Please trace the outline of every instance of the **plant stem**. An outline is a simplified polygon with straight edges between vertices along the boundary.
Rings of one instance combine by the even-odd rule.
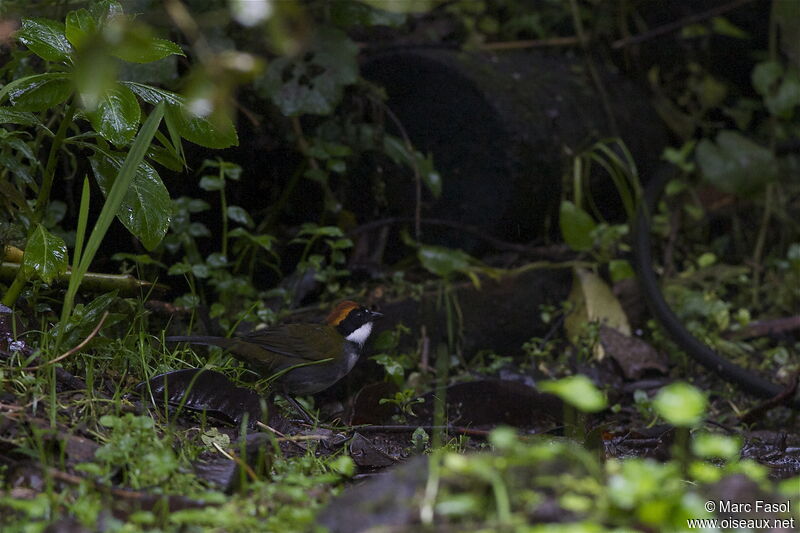
[[[584,30],[580,15],[580,11],[576,0],[570,0],[570,7],[576,34],[578,38],[582,49],[584,53],[586,65],[593,83],[597,91],[604,109],[612,135],[615,137],[620,137],[619,130],[614,112],[610,103],[609,96],[602,79],[591,57],[590,52],[588,37]]]
[[[227,261],[228,253],[228,227],[227,204],[225,189],[225,174],[222,166],[220,163],[219,172],[219,177],[222,182],[222,187],[220,190],[222,214],[222,235],[221,252]]]
[[[69,102],[56,134],[51,145],[44,173],[42,182],[37,199],[31,226],[32,228],[43,219],[44,213],[49,203],[49,198],[53,183],[58,152],[59,152],[66,135],[67,129],[72,122],[75,110],[74,99]]]
[[[19,295],[27,280],[25,275],[23,273],[24,269],[20,267],[17,272],[11,285],[4,295],[2,301],[3,305],[9,307],[13,307]]]
[[[774,184],[770,184],[766,186],[764,210],[752,259],[753,278],[752,289],[752,305],[755,309],[759,304],[760,282],[762,265],[761,264],[767,233],[772,212],[771,204],[772,192],[774,188]]]

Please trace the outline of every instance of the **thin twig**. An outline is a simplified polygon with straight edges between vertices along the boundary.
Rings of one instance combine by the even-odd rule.
[[[613,137],[620,137],[620,134],[615,115],[612,108],[607,90],[591,56],[591,52],[589,45],[588,34],[584,30],[582,21],[581,21],[579,8],[577,4],[577,0],[570,0],[570,9],[572,13],[575,30],[584,54],[585,61],[591,78],[599,95],[610,126]]]
[[[740,422],[745,423],[752,423],[757,420],[762,419],[766,412],[780,405],[789,405],[793,400],[800,381],[800,371],[795,371],[789,384],[777,395],[761,403],[740,416]]]
[[[304,452],[306,452],[307,448],[299,444],[283,433],[257,420],[256,425],[271,432],[276,435],[284,441],[289,443],[295,446]]]
[[[612,44],[612,48],[617,49],[622,48],[631,44],[636,44],[680,29],[684,27],[722,14],[751,2],[755,0],[735,0],[726,5],[718,6],[707,11],[686,17],[673,22],[655,28],[637,35],[617,40]]]
[[[38,370],[63,360],[85,347],[99,332],[109,314],[106,310],[98,323],[91,333],[78,345],[59,356],[40,365],[29,367],[24,367],[20,369],[29,371]]]
[[[424,430],[430,431],[442,429],[449,433],[457,433],[463,435],[487,438],[491,432],[490,430],[482,430],[460,426],[440,425],[368,425],[370,426],[357,427],[353,428],[354,431],[361,432],[377,432],[398,433],[413,432],[421,427]]]
[[[258,477],[254,470],[244,461],[233,453],[225,451],[217,442],[212,442],[212,445],[224,456],[230,460],[234,461],[237,465],[244,469],[246,473],[250,476],[253,481],[257,481]]]
[[[198,59],[203,63],[210,63],[213,53],[207,41],[201,31],[197,23],[180,0],[166,0],[164,4],[165,10],[172,21],[189,41],[197,54]]]
[[[461,232],[468,233],[492,245],[495,249],[542,256],[556,255],[566,249],[559,246],[538,247],[504,241],[489,235],[476,226],[450,220],[431,218],[421,218],[420,223],[424,225],[430,225],[443,226],[455,229]],[[371,221],[348,231],[348,235],[352,236],[384,226],[400,224],[415,221],[415,217],[390,217]]]
[[[409,153],[409,156],[412,163],[412,169],[414,173],[415,185],[415,213],[414,217],[415,231],[415,238],[419,241],[421,237],[421,212],[422,194],[421,177],[416,158],[414,153],[416,151],[402,123],[389,106],[384,103],[384,108],[387,114],[398,129],[403,138],[406,149]]]
[[[544,39],[505,41],[486,43],[478,47],[483,50],[490,50],[494,51],[505,50],[531,48],[573,46],[580,44],[580,39],[576,36],[568,36],[564,37],[556,37]]]
[[[429,365],[430,355],[430,339],[427,333],[426,327],[423,323],[420,330],[420,362],[419,367],[426,372],[435,374],[435,370]]]
[[[759,307],[761,283],[761,275],[763,266],[761,261],[772,214],[771,198],[774,184],[768,184],[765,193],[765,203],[762,217],[752,258],[752,296],[751,305],[755,308]]]

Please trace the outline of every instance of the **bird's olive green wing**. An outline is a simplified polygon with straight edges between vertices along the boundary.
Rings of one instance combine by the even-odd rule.
[[[341,353],[343,349],[343,338],[335,329],[327,325],[307,324],[287,324],[259,331],[255,331],[243,337],[235,339],[230,351],[245,361],[267,366],[272,370],[277,370],[298,364],[318,361],[332,357]]]

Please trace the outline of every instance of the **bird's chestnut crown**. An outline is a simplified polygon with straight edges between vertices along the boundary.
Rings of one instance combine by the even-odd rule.
[[[383,316],[381,313],[373,311],[352,301],[343,301],[336,306],[331,312],[326,319],[326,323],[335,328],[347,339],[360,344],[364,343],[371,332],[371,323],[375,320]]]

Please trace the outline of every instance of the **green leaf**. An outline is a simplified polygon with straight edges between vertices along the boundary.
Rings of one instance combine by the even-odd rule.
[[[138,166],[117,213],[117,217],[130,232],[140,240],[147,250],[152,250],[157,246],[167,232],[172,214],[172,206],[168,192],[156,170],[143,160]],[[107,194],[123,165],[125,154],[110,154],[97,151],[89,159],[99,186],[105,195]]]
[[[296,116],[302,114],[311,114],[326,115],[331,113],[341,99],[343,88],[357,81],[358,67],[356,58],[358,47],[341,30],[326,28],[318,31],[311,49],[299,59],[283,57],[272,62],[264,76],[257,80],[256,85],[286,116]]]
[[[147,38],[139,41],[131,42],[126,42],[124,46],[122,45],[115,47],[112,51],[112,55],[126,61],[133,63],[148,63],[156,61],[172,55],[177,55],[184,56],[183,51],[179,45],[171,41],[158,38]]]
[[[431,10],[434,6],[434,0],[361,0],[363,3],[373,7],[395,13],[423,13]]]
[[[102,95],[96,110],[87,114],[93,128],[104,138],[116,146],[121,147],[130,143],[137,131],[141,115],[141,110],[134,94],[129,88],[123,85],[117,84],[116,86]]]
[[[701,140],[696,151],[696,157],[705,181],[724,192],[739,195],[754,194],[778,176],[778,167],[776,159],[770,151],[756,144],[735,131],[726,130],[719,133],[715,143],[705,139]]]
[[[787,119],[791,118],[795,107],[800,103],[800,75],[796,69],[790,69],[784,74],[784,67],[776,61],[766,61],[756,65],[752,73],[752,83],[757,92],[763,96],[765,105],[773,115]]]
[[[565,241],[573,250],[580,251],[590,250],[593,245],[592,231],[596,228],[596,224],[592,217],[585,211],[569,201],[562,201],[560,209],[559,223],[562,235]]]
[[[708,459],[723,459],[733,461],[738,460],[742,446],[740,438],[733,436],[720,435],[707,433],[701,433],[694,438],[692,442],[692,449],[696,456]]]
[[[689,427],[694,426],[701,422],[705,412],[707,400],[704,394],[694,387],[684,382],[676,382],[662,388],[654,399],[653,405],[658,413],[668,422],[675,426],[682,427]]]
[[[0,123],[8,123],[29,126],[39,124],[39,121],[35,115],[29,112],[20,111],[7,107],[0,107]]]
[[[162,101],[171,106],[183,106],[185,101],[183,97],[176,93],[148,85],[135,82],[126,81],[122,81],[121,84],[127,87],[143,100],[149,104],[156,105]]]
[[[66,101],[73,92],[73,87],[70,79],[66,73],[48,73],[24,77],[9,83],[0,90],[0,101],[7,95],[10,102],[14,107],[16,111],[24,111],[37,112],[46,110]]]
[[[122,6],[117,0],[102,0],[93,4],[89,8],[91,15],[100,23],[104,23],[115,17],[123,15],[124,13]]]
[[[58,21],[42,18],[29,18],[21,20],[21,28],[17,33],[17,38],[34,53],[46,61],[67,61],[73,52],[72,47],[65,34],[65,25]]]
[[[88,43],[97,32],[97,22],[87,9],[79,9],[68,13],[66,17],[66,25],[65,32],[67,40],[77,49],[81,49]]]
[[[584,412],[597,412],[606,408],[607,404],[607,400],[605,396],[592,382],[589,378],[584,375],[579,374],[554,381],[544,382],[540,383],[540,389],[544,392],[549,392],[558,396],[564,401]]]
[[[49,284],[57,277],[65,273],[68,266],[67,246],[61,238],[52,234],[41,224],[37,224],[28,240],[23,257],[22,264],[23,273],[29,279],[35,275],[45,282]]]
[[[720,16],[712,18],[712,31],[717,34],[740,39],[749,39],[749,34],[731,22],[725,17]]]
[[[423,157],[420,153],[415,151],[415,156],[418,170],[422,180],[433,196],[433,197],[438,199],[441,195],[443,185],[441,175],[435,170],[431,154],[427,157]]]
[[[448,279],[456,273],[466,273],[470,268],[473,258],[460,249],[452,249],[439,246],[429,245],[421,245],[418,250],[417,255],[422,266],[435,275]]]
[[[175,172],[182,172],[184,169],[184,163],[181,159],[171,148],[167,148],[151,144],[148,149],[147,158]]]
[[[207,118],[192,115],[183,107],[168,105],[166,112],[166,121],[174,126],[181,137],[198,145],[210,148],[220,149],[238,145],[238,138],[235,127],[229,119],[217,117],[221,122],[220,124]]]
[[[611,277],[611,281],[614,283],[627,279],[631,279],[635,277],[634,271],[629,261],[622,259],[614,259],[609,262],[609,270]]]
[[[765,103],[770,112],[774,115],[786,119],[790,119],[794,113],[794,109],[800,104],[800,76],[796,70],[792,70],[787,73],[778,88],[775,94],[765,97]]]
[[[224,189],[224,179],[222,179],[217,176],[203,176],[198,184],[200,188],[206,191],[218,191]]]
[[[760,95],[765,96],[769,94],[777,84],[783,74],[783,67],[778,61],[766,61],[757,64],[753,69],[751,76],[753,86]]]
[[[302,225],[299,235],[310,235],[328,237],[342,237],[345,235],[340,228],[336,226],[318,226],[312,223],[306,223]]]
[[[117,253],[110,258],[114,261],[130,261],[138,265],[155,265],[166,270],[166,265],[158,261],[149,255],[145,254]]]
[[[254,224],[253,220],[250,216],[245,209],[239,206],[232,205],[227,207],[227,214],[228,218],[243,225],[247,227],[252,227]]]

